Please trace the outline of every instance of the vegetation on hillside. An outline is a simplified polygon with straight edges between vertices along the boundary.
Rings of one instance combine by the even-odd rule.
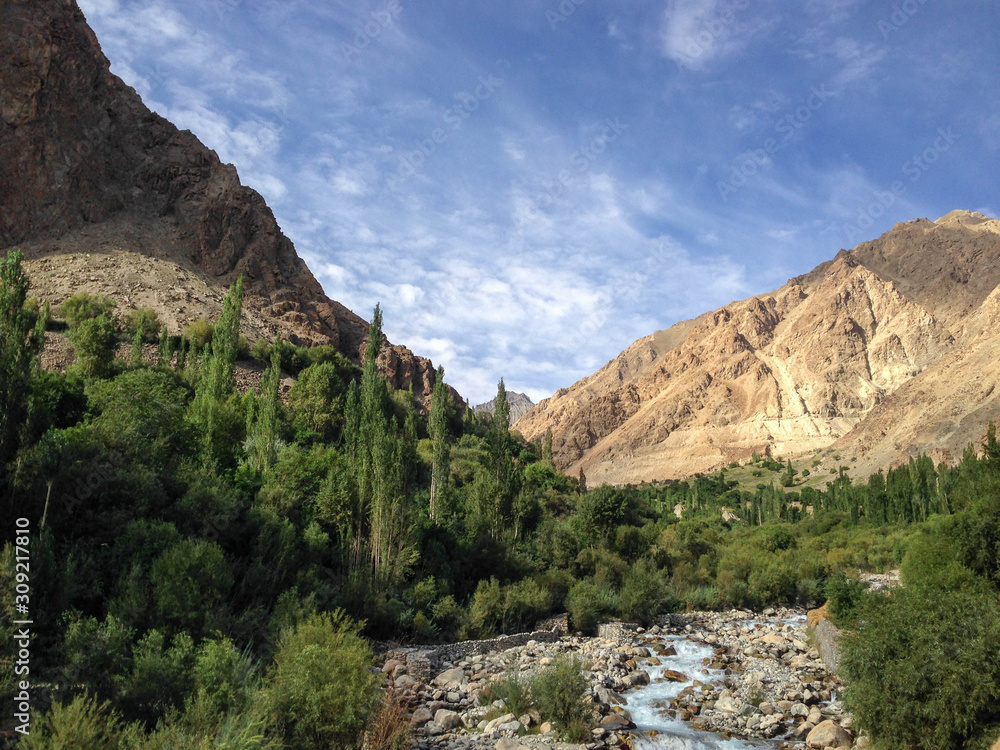
[[[660,612],[685,609],[821,603],[828,589],[840,605],[837,616],[855,633],[846,649],[850,701],[861,722],[884,747],[971,747],[996,717],[1000,519],[1000,452],[992,430],[981,457],[970,449],[956,467],[935,466],[924,456],[859,484],[840,471],[821,488],[797,485],[793,464],[755,457],[756,489],[742,487],[723,472],[679,482],[594,488],[554,470],[550,445],[528,443],[511,430],[503,380],[492,416],[482,422],[450,400],[440,369],[428,411],[410,391],[392,392],[375,367],[382,340],[380,308],[376,308],[361,369],[330,349],[240,340],[241,284],[231,288],[219,319],[174,341],[146,314],[132,317],[129,333],[119,332],[107,301],[79,296],[61,306],[77,361],[65,374],[42,372],[38,363],[48,313],[30,301],[18,252],[0,260],[0,493],[4,519],[28,518],[31,535],[32,682],[51,684],[52,703],[26,747],[231,748],[391,746],[402,736],[377,717],[397,716],[377,674],[369,638],[430,642],[524,630],[551,613],[569,611],[572,627],[587,631],[609,616],[648,623]],[[902,565],[908,585],[900,592],[865,596],[849,583],[859,570],[881,571]],[[233,384],[237,360],[251,355],[268,364],[259,391],[241,395]],[[5,539],[0,574],[4,612],[13,611],[14,549]],[[121,335],[159,345],[156,358],[112,358]],[[0,659],[10,659],[14,630],[0,624]],[[15,693],[8,662],[0,689],[5,700]],[[560,687],[538,683],[533,700],[544,701]],[[281,372],[297,376],[287,395],[280,392]]]

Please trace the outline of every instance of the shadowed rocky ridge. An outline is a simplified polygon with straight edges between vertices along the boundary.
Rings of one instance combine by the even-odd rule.
[[[299,344],[331,344],[356,361],[368,328],[366,321],[327,296],[280,228],[261,195],[241,183],[235,168],[222,162],[189,131],[182,131],[146,107],[136,92],[110,72],[110,66],[75,0],[6,0],[0,4],[0,249],[20,247],[26,254],[34,295],[57,303],[80,290],[115,297],[121,314],[134,307],[153,307],[173,334],[196,317],[217,315],[225,288],[242,273],[246,290],[244,331],[250,338],[282,336]],[[380,357],[392,384],[429,397],[435,370],[429,361],[389,342]]]

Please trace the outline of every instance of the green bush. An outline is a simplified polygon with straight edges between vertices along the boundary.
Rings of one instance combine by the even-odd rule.
[[[369,718],[379,708],[381,676],[374,668],[374,656],[369,645],[359,635],[362,625],[351,621],[341,611],[330,614],[314,614],[305,622],[282,633],[266,692],[273,723],[289,745],[304,750],[326,750],[331,747],[350,749],[361,747],[363,733]]]
[[[199,351],[212,342],[214,331],[214,324],[200,317],[184,328],[183,336]]]
[[[114,321],[109,314],[103,313],[96,317],[83,319],[71,330],[69,335],[76,359],[75,366],[84,377],[93,378],[105,377],[111,372],[111,365],[115,355],[117,341]]]
[[[660,574],[649,561],[641,561],[631,568],[618,595],[618,607],[620,616],[627,621],[649,626],[659,614],[663,613],[666,599],[665,584]]]
[[[135,336],[137,332],[141,330],[141,335],[144,340],[155,340],[160,335],[161,323],[156,312],[149,308],[133,309],[129,314],[126,325],[126,331],[130,338]]]
[[[584,664],[579,658],[564,655],[557,657],[551,666],[542,669],[531,681],[529,689],[534,703],[537,707],[543,719],[554,722],[565,740],[572,742],[582,742],[590,737],[590,725],[593,717],[589,706],[584,697],[590,685],[583,674]]]
[[[917,748],[923,750],[968,747],[985,725],[1000,718],[997,701],[1000,696],[1000,614],[995,591],[980,582],[971,582],[954,591],[933,585],[910,585],[886,594],[872,595],[860,611],[860,626],[843,638],[843,669],[848,679],[845,703],[879,748]]]
[[[55,703],[45,715],[35,718],[30,734],[24,737],[18,746],[24,750],[114,750],[121,739],[122,727],[119,717],[107,702],[99,703],[91,696],[85,693],[74,698],[69,704]]]
[[[218,543],[186,539],[177,543],[158,557],[152,565],[150,581],[154,601],[161,616],[168,622],[199,633],[221,623],[219,609],[228,594],[233,582],[231,570]]]
[[[511,712],[520,717],[535,705],[530,694],[530,685],[517,672],[507,672],[504,676],[487,684],[481,695],[481,701],[483,705],[490,704],[497,700],[502,700],[505,705],[501,713]]]
[[[616,609],[616,597],[611,589],[588,579],[576,582],[569,591],[566,598],[566,608],[569,614],[572,629],[587,633],[593,633],[599,623],[612,614]]]
[[[115,308],[115,303],[111,298],[101,295],[91,295],[81,291],[68,299],[60,306],[61,315],[65,318],[71,329],[77,327],[85,321],[94,319],[102,315],[110,315]]]
[[[848,577],[842,572],[838,571],[829,578],[824,591],[827,601],[828,610],[834,623],[839,627],[846,628],[853,627],[857,620],[859,607],[863,604],[867,591],[865,585]]]

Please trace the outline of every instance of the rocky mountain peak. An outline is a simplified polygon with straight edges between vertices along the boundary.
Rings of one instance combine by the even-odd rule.
[[[854,456],[851,468],[862,472],[899,462],[920,449],[944,458],[978,439],[988,420],[999,417],[1000,341],[993,323],[1000,318],[1000,236],[993,230],[997,220],[960,210],[934,222],[924,219],[901,224],[877,239],[838,253],[834,258],[772,292],[740,301],[637,341],[603,369],[535,406],[516,426],[531,440],[551,429],[557,465],[573,474],[582,468],[591,480],[617,483],[681,477],[748,459],[754,452],[795,458],[837,448]]]

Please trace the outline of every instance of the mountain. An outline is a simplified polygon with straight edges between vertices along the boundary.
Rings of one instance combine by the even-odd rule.
[[[535,405],[528,396],[522,393],[508,391],[507,396],[510,409],[510,418],[512,423],[516,422]],[[474,411],[478,414],[493,414],[496,402],[496,397],[488,402],[474,407]]]
[[[749,459],[754,452],[792,459],[811,457],[821,472],[843,463],[858,475],[896,464],[921,451],[939,460],[955,459],[968,444],[981,438],[989,421],[1000,417],[1000,335],[1000,222],[977,213],[957,210],[933,222],[923,218],[898,225],[877,240],[860,244],[772,292],[740,301],[638,340],[599,371],[541,402],[516,423],[526,438],[535,440],[551,427],[556,465],[574,475],[581,467],[591,482],[622,483],[687,476]]]
[[[5,0],[0,5],[0,252],[19,246],[25,253],[34,295],[57,303],[79,290],[115,297],[122,315],[137,307],[153,307],[172,333],[179,333],[193,318],[217,316],[226,287],[242,274],[246,289],[244,332],[250,339],[281,336],[302,344],[330,344],[357,362],[367,331],[366,321],[327,296],[280,228],[261,195],[242,184],[234,166],[224,163],[189,131],[182,131],[146,107],[137,93],[110,72],[110,65],[75,0]],[[430,361],[388,342],[379,359],[395,387],[406,388],[413,382],[417,393],[429,397],[436,371]]]

